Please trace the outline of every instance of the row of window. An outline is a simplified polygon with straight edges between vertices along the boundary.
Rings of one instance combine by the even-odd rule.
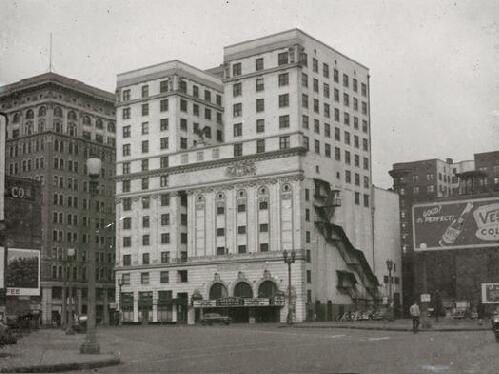
[[[177,278],[176,283],[188,283],[188,274],[187,270],[177,270]],[[159,274],[160,283],[170,283],[170,276],[169,271],[160,271]],[[140,272],[140,284],[150,284],[150,272]],[[131,273],[122,273],[121,285],[127,286],[131,284]],[[172,291],[167,291],[170,292]],[[151,295],[152,297],[152,292]]]
[[[94,122],[97,129],[104,129],[104,122],[102,119],[98,118],[93,121],[90,116],[86,115],[82,115],[81,117],[83,125],[88,126],[92,126]],[[71,110],[67,112],[67,120],[75,122],[78,121],[78,116],[75,111]],[[53,116],[56,118],[63,118],[63,113],[62,109],[58,106],[56,106],[53,111]],[[11,123],[15,124],[20,123],[21,118],[21,113],[17,112],[12,115]],[[34,120],[34,110],[30,109],[25,112],[24,117],[27,120]],[[47,114],[47,109],[45,106],[41,106],[38,110],[38,117],[45,117]],[[110,120],[107,125],[107,130],[111,132],[115,132],[115,126],[114,121]]]
[[[173,80],[166,79],[159,81],[158,94],[169,92],[173,90]],[[178,84],[178,91],[188,95],[188,84],[187,80],[183,79],[179,79]],[[141,86],[141,94],[140,98],[145,99],[150,98],[150,86],[147,84]],[[121,93],[122,101],[130,101],[132,98],[130,89],[123,89]],[[200,97],[200,91],[199,86],[192,84],[192,97],[199,99]],[[204,89],[204,100],[208,102],[212,102],[212,93],[210,90]],[[216,104],[222,107],[222,98],[220,94],[216,94]]]
[[[170,214],[168,213],[164,213],[160,215],[160,222],[161,226],[169,226],[170,224]],[[128,230],[132,229],[132,217],[124,217],[122,220],[122,226],[124,230]],[[149,228],[150,226],[150,216],[143,216],[142,219],[142,227],[145,228]],[[187,224],[187,214],[181,214],[180,217],[180,225],[186,226]]]
[[[161,233],[160,236],[160,243],[163,244],[170,244],[170,233]],[[150,234],[143,234],[141,242],[143,246],[147,246],[151,245],[150,239]],[[123,246],[124,248],[133,246],[132,245],[132,237],[130,236],[124,236],[123,239]],[[181,233],[180,237],[181,239],[181,244],[187,244],[187,233]]]
[[[294,61],[294,52],[284,52],[278,53],[277,60],[277,65],[279,66],[286,65]],[[343,73],[342,78],[343,87],[350,88],[350,81],[352,81],[352,88],[354,92],[358,92],[359,87],[357,78],[350,79],[348,75]],[[242,62],[236,62],[232,64],[232,76],[237,77],[243,75],[242,66]],[[262,71],[265,69],[264,64],[264,59],[260,57],[255,59],[255,71]],[[328,63],[322,63],[322,74],[324,78],[329,79],[330,77],[330,71]],[[299,62],[304,66],[308,66],[308,57],[306,53],[300,53]],[[319,73],[319,63],[316,58],[312,58],[312,69],[313,73]],[[339,83],[340,71],[333,67],[333,80],[335,83]],[[361,95],[366,98],[367,95],[367,86],[365,83],[361,83],[360,87]]]
[[[160,194],[160,206],[169,206],[170,204],[170,195],[167,193],[163,193],[165,194]],[[123,198],[122,200],[123,206],[123,210],[126,211],[130,211],[132,208],[132,199],[130,198]],[[141,198],[142,209],[149,209],[150,207],[150,198],[149,196],[145,196]],[[187,206],[187,202],[182,199],[181,198],[181,203],[183,206]]]

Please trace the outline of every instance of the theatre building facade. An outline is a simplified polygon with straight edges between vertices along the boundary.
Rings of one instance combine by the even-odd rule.
[[[297,29],[226,47],[223,67],[205,72],[177,60],[118,75],[116,211],[117,249],[116,285],[121,322],[159,322],[196,323],[206,312],[217,312],[242,322],[286,321],[289,310],[294,321],[332,320],[347,310],[366,308],[377,299],[378,282],[372,270],[374,253],[371,196],[370,146],[368,69]],[[284,257],[295,260],[289,268]]]

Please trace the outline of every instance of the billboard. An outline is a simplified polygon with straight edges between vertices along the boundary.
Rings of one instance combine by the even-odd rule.
[[[417,204],[413,205],[413,234],[415,251],[463,248],[490,247],[499,245],[499,197],[493,198],[472,199],[452,201]]]
[[[6,280],[5,280],[7,296],[40,296],[40,251],[36,249],[30,249],[8,248],[7,253]]]
[[[483,283],[481,284],[482,290],[482,303],[499,303],[499,283]]]

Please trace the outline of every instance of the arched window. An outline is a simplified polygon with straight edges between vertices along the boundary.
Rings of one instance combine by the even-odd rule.
[[[96,122],[96,128],[99,129],[103,129],[103,124],[101,119],[97,119]]]
[[[47,111],[45,106],[41,106],[39,109],[38,114],[38,116],[45,116]]]
[[[265,298],[273,298],[278,290],[277,286],[276,285],[273,281],[264,281],[259,285],[258,292],[258,297]]]
[[[19,113],[15,113],[13,119],[13,123],[19,123],[20,119],[20,115]]]
[[[27,111],[26,114],[26,119],[32,119],[34,118],[34,114],[33,109],[32,111],[31,109]]]
[[[74,111],[70,111],[67,116],[68,120],[70,120],[75,121],[76,119],[76,113]]]
[[[115,131],[115,125],[114,121],[109,121],[107,125],[107,130],[110,132],[114,133]]]
[[[210,300],[214,300],[227,297],[228,294],[227,289],[224,284],[220,283],[216,283],[211,286],[209,294],[209,298]]]
[[[55,122],[54,124],[54,128],[56,133],[62,133],[62,124],[59,122]]]
[[[235,286],[234,291],[234,295],[235,297],[248,298],[253,298],[253,292],[251,287],[248,283],[244,282],[240,282]]]
[[[54,110],[54,117],[62,118],[63,114],[62,113],[62,109],[59,107],[55,107]]]
[[[89,126],[91,125],[90,117],[88,116],[84,116],[83,119],[83,124]]]

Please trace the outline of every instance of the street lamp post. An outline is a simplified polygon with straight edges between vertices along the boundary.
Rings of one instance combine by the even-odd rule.
[[[67,248],[66,264],[68,269],[66,273],[68,280],[68,297],[69,301],[68,306],[68,322],[66,328],[66,334],[71,335],[75,333],[73,327],[74,322],[73,319],[73,304],[72,299],[73,295],[72,276],[72,269],[75,257],[75,248]]]
[[[122,323],[122,312],[121,307],[122,287],[124,283],[123,278],[119,276],[118,281],[119,290],[118,297],[118,304],[117,302],[118,310],[118,324],[121,325]]]
[[[80,347],[80,353],[89,354],[96,354],[100,353],[100,347],[97,341],[96,332],[96,258],[95,260],[96,252],[96,241],[92,232],[95,228],[96,215],[93,213],[93,225],[90,225],[90,236],[89,241],[91,246],[88,252],[88,267],[87,318],[87,334],[85,340]],[[92,198],[97,197],[98,181],[101,170],[101,159],[94,157],[87,159],[87,168],[90,179],[90,193]]]
[[[292,295],[291,294],[291,264],[296,262],[295,261],[296,257],[296,253],[293,249],[290,256],[288,255],[288,251],[284,249],[283,253],[283,257],[284,261],[288,266],[288,307],[287,324],[292,324],[293,322],[293,314],[291,302]]]
[[[388,280],[389,282],[389,289],[388,302],[389,320],[393,320],[394,319],[392,303],[392,274],[393,266],[394,264],[392,260],[387,260],[386,263],[389,274]]]

